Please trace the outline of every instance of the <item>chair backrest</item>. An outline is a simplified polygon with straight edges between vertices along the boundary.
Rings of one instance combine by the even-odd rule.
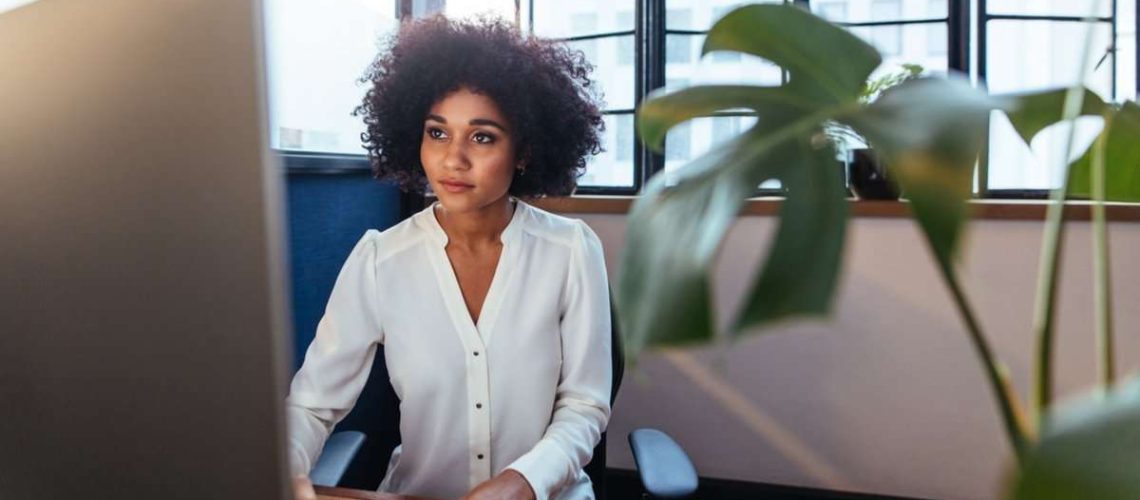
[[[624,353],[615,309],[611,303],[611,342],[612,380],[610,402],[612,408],[621,384],[624,371]],[[592,459],[584,469],[591,481],[595,493],[595,497],[599,500],[605,499],[606,483],[605,477],[606,471],[606,433],[603,432],[600,441],[594,450]]]
[[[376,182],[368,171],[333,175],[292,170],[287,177],[290,252],[296,359],[293,368],[298,369],[323,313],[333,286],[346,257],[364,232],[372,228],[385,229],[399,222],[409,213],[403,205],[404,198],[393,184]],[[336,431],[360,431],[368,437],[341,478],[339,485],[374,490],[378,487],[392,451],[399,443],[398,401],[389,380],[382,347],[377,352],[368,380],[354,408],[336,427]]]

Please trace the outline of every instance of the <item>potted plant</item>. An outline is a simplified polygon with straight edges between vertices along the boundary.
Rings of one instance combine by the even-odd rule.
[[[851,190],[859,199],[872,200],[897,200],[900,195],[897,185],[889,176],[886,169],[867,140],[851,127],[841,123],[831,123],[824,129],[845,160],[848,182]],[[919,64],[902,64],[899,69],[887,72],[877,77],[868,79],[860,93],[859,98],[861,102],[869,104],[885,91],[902,83],[918,78],[925,69]]]
[[[649,345],[709,342],[715,337],[710,301],[709,267],[731,223],[757,183],[776,178],[789,188],[779,214],[779,227],[757,275],[727,334],[734,335],[792,317],[829,313],[840,268],[847,216],[842,175],[832,167],[833,143],[826,130],[832,122],[844,125],[874,143],[888,170],[908,196],[911,209],[978,356],[1019,469],[1010,494],[1019,499],[1078,498],[1140,498],[1140,389],[1140,382],[1132,382],[1108,395],[1060,411],[1050,406],[1053,303],[1056,289],[1057,251],[1063,226],[1061,203],[1070,192],[1094,198],[1094,225],[1097,236],[1099,334],[1107,389],[1112,371],[1104,200],[1140,200],[1140,107],[1130,103],[1115,109],[1081,87],[992,98],[956,79],[915,78],[896,84],[870,103],[860,97],[864,82],[882,60],[877,51],[850,33],[795,7],[772,4],[743,6],[725,15],[710,29],[702,51],[732,50],[764,58],[790,72],[789,82],[776,88],[735,85],[699,86],[651,96],[638,109],[639,134],[647,145],[659,150],[669,128],[687,120],[727,110],[748,109],[758,117],[755,127],[676,171],[675,184],[666,184],[660,176],[651,180],[631,208],[616,302],[628,353],[632,356]],[[1074,164],[1066,184],[1053,197],[1047,229],[1037,321],[1040,341],[1036,395],[1028,411],[1015,394],[1007,372],[991,349],[958,278],[955,264],[976,162],[990,111],[1005,110],[1017,130],[1027,141],[1049,124],[1083,115],[1102,115],[1107,125],[1088,152]]]

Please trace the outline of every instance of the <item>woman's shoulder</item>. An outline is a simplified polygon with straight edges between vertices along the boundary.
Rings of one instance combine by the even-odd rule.
[[[408,217],[394,225],[382,230],[376,229],[368,229],[362,236],[357,244],[357,251],[366,251],[377,264],[424,242],[425,238],[429,237],[428,230],[424,228],[421,220],[422,212]]]
[[[526,210],[525,227],[527,231],[537,236],[568,246],[581,245],[584,239],[597,239],[591,228],[582,220],[553,213],[520,200],[518,205]]]

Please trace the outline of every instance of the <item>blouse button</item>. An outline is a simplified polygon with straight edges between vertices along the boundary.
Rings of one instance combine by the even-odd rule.
[[[482,404],[480,403],[478,403],[475,405],[477,409],[481,409],[482,408]]]
[[[484,455],[482,454],[478,454],[477,457],[480,461],[481,460],[484,458]]]
[[[478,351],[474,351],[473,354],[475,356],[479,356],[479,352]]]

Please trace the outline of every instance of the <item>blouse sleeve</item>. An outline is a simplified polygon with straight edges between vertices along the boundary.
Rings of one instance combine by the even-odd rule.
[[[355,246],[339,273],[322,318],[317,327],[314,339],[307,350],[303,365],[293,378],[286,404],[290,466],[293,475],[307,475],[318,457],[331,430],[352,409],[368,377],[378,344],[383,344],[383,335],[376,306],[377,290],[375,267],[379,233],[370,229]]]
[[[538,500],[551,498],[574,479],[589,461],[610,416],[610,397],[612,373],[610,308],[609,291],[601,241],[586,224],[578,220],[578,238],[571,251],[569,275],[564,296],[561,326],[562,366],[552,419],[542,439],[528,452],[507,467],[523,474],[534,490]]]

